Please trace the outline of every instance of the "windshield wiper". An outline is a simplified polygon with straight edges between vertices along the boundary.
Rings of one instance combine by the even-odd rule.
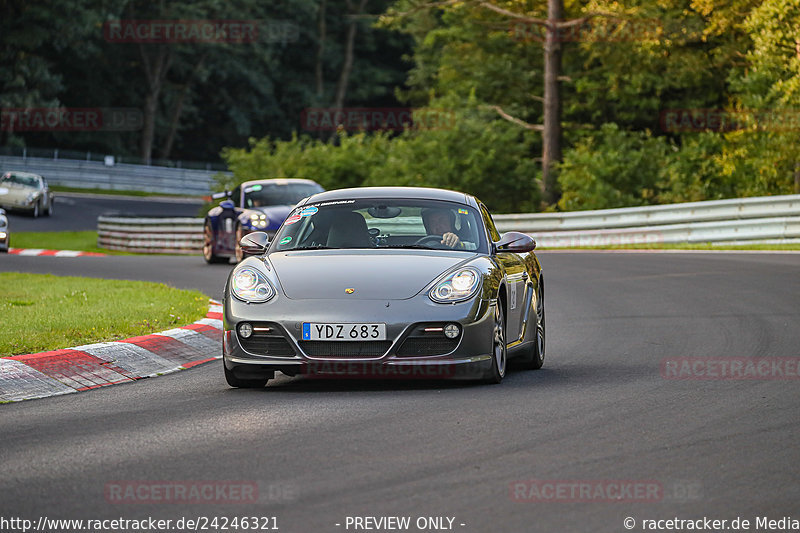
[[[317,250],[334,249],[338,249],[338,248],[322,245],[315,245],[311,246],[301,246],[286,250],[282,250],[280,251],[285,251],[310,250]]]

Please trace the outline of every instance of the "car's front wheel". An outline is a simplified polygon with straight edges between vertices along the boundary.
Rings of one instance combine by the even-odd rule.
[[[228,259],[214,254],[214,236],[210,221],[206,220],[204,227],[203,258],[208,264],[216,263],[220,263],[228,261]]]
[[[507,352],[505,329],[505,318],[500,299],[498,299],[495,307],[494,318],[494,322],[492,332],[492,367],[489,375],[486,379],[486,382],[496,384],[500,383],[504,377],[506,372]]]
[[[40,209],[39,201],[35,201],[37,202],[35,203],[32,211],[31,214],[33,218],[37,218],[39,217]]]
[[[521,362],[524,368],[534,370],[540,369],[543,365],[545,357],[546,336],[545,317],[544,285],[543,278],[540,277],[537,291],[536,308],[536,330],[535,339],[525,357]]]
[[[234,372],[223,365],[225,378],[229,386],[236,388],[264,388],[269,380],[269,377],[256,377],[243,379],[235,376]]]
[[[51,199],[48,204],[48,207],[46,212],[45,213],[48,217],[53,215],[54,208],[53,207],[53,200]]]

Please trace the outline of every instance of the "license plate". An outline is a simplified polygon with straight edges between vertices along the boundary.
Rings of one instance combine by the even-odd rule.
[[[376,340],[374,341],[386,340],[386,325],[382,323],[303,323],[302,336],[303,340],[358,341]]]

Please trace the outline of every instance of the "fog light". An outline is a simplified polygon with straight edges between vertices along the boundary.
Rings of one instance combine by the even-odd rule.
[[[238,331],[240,336],[245,339],[250,337],[253,332],[253,328],[251,324],[247,323],[241,323],[238,327]]]
[[[7,234],[4,232],[0,232],[0,240],[4,240],[6,238]]]
[[[444,329],[444,333],[447,338],[452,339],[456,338],[460,334],[460,329],[458,325],[454,324],[448,324]]]

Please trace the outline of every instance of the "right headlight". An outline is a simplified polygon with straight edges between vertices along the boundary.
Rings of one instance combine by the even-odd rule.
[[[449,303],[461,301],[471,298],[479,288],[481,278],[481,274],[477,269],[470,267],[466,267],[454,271],[448,275],[433,287],[429,293],[429,297],[435,302],[440,303]]]
[[[233,273],[231,280],[231,292],[237,298],[243,301],[253,303],[259,303],[266,302],[274,296],[275,290],[263,274],[255,268],[250,266],[245,266],[237,268]]]

